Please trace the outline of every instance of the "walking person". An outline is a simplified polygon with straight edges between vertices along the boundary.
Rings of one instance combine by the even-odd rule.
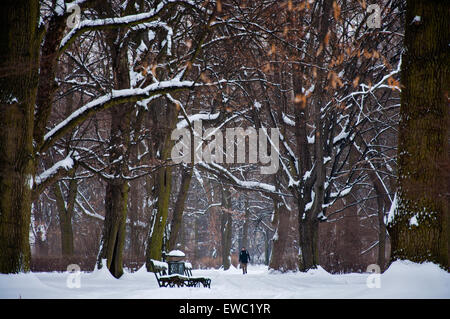
[[[241,267],[243,271],[243,274],[247,274],[247,264],[250,260],[250,256],[248,252],[245,247],[242,247],[242,248],[239,255],[239,260]]]

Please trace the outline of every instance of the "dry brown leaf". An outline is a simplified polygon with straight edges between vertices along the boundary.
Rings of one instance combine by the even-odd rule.
[[[334,1],[333,4],[333,12],[334,18],[337,22],[338,21],[340,17],[341,9],[339,5],[338,5],[336,1]]]
[[[297,7],[297,10],[300,11],[304,10],[305,8],[305,4],[306,6],[305,2],[301,2]]]
[[[319,56],[323,49],[323,44],[320,44],[320,45],[316,53],[316,56]]]
[[[376,59],[378,59],[380,56],[378,51],[374,50],[372,52],[372,57]]]
[[[372,56],[372,54],[368,51],[365,49],[364,48],[363,53],[364,57],[368,59],[370,59]]]
[[[216,0],[216,4],[217,12],[222,12],[222,7],[221,2],[220,0]]]
[[[325,36],[324,41],[325,46],[328,46],[330,38],[331,32],[331,30],[329,30]]]
[[[204,83],[211,83],[211,81],[208,77],[203,71],[200,75],[200,77]]]
[[[389,77],[387,81],[389,86],[390,86],[393,91],[395,88],[396,87],[400,87],[400,85],[399,81],[395,80],[393,77]]]
[[[275,53],[276,49],[275,44],[273,44],[272,43],[271,48],[268,53],[268,55],[271,55]]]

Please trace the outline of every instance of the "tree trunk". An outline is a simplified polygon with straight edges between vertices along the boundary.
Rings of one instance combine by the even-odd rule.
[[[354,197],[350,195],[345,198],[346,200],[345,204],[349,205],[343,213],[342,232],[342,241],[340,244],[342,259],[341,266],[341,270],[346,273],[358,272],[366,269],[360,269],[360,261],[361,243],[360,239],[361,237],[359,223],[360,225],[359,217],[357,211],[358,209],[356,205]],[[357,189],[351,191],[356,191]]]
[[[389,208],[389,204],[388,195],[381,182],[376,175],[374,170],[369,171],[369,177],[371,178],[377,198],[378,214],[379,236],[377,264],[379,265],[382,272],[386,269],[386,243],[387,231],[385,221],[385,217],[386,213]]]
[[[153,228],[149,238],[147,249],[147,259],[161,260],[162,254],[165,228],[167,222],[170,199],[172,174],[172,167],[164,167],[159,169],[157,176],[158,180],[157,193],[158,193],[157,212],[153,224]]]
[[[128,183],[122,176],[127,174],[128,170],[128,159],[129,155],[128,151],[130,144],[131,112],[133,109],[133,104],[124,104],[115,106],[110,109],[111,118],[110,139],[110,175],[112,175],[107,182],[105,197],[105,217],[101,249],[98,259],[98,268],[102,267],[102,259],[107,259],[107,265],[111,273],[114,277],[119,278],[123,273],[123,249],[125,241],[127,209],[129,187]],[[117,30],[109,33],[108,42],[112,55],[114,81],[115,89],[122,89],[129,88],[130,84],[127,53],[126,47],[117,47],[115,40],[117,37]]]
[[[194,220],[194,247],[193,249],[194,255],[193,257],[194,261],[198,263],[200,256],[200,249],[199,245],[200,241],[199,224],[200,222],[199,217],[195,217]]]
[[[35,0],[20,0],[14,1],[6,0],[1,2],[0,11],[0,75],[0,196],[0,273],[16,273],[29,270],[30,259],[29,233],[31,205],[31,190],[34,172],[33,140],[34,110],[38,81],[39,39],[38,29],[39,13],[39,2]]]
[[[289,211],[283,202],[274,201],[274,218],[273,223],[276,227],[276,231],[273,237],[273,243],[272,252],[270,256],[269,269],[272,269],[282,271],[288,271],[287,267],[283,263],[285,256],[285,252],[289,231]]]
[[[180,233],[179,235],[182,224],[184,207],[190,185],[193,169],[181,167],[182,173],[182,178],[180,188],[175,206],[173,213],[173,217],[171,223],[171,231],[169,240],[168,245],[168,249],[171,250],[176,249],[177,245],[179,241]]]
[[[69,188],[68,192],[67,203],[63,196],[64,196],[59,183],[55,183],[52,187],[54,195],[55,195],[58,212],[60,226],[61,238],[61,253],[63,257],[69,257],[73,256],[74,252],[74,241],[72,225],[72,221],[77,191],[78,184],[76,179],[71,179],[69,184]],[[74,170],[71,177],[73,178],[76,170]]]
[[[268,231],[266,231],[264,232],[265,248],[265,255],[264,264],[268,266],[270,262],[271,251],[270,247],[270,237]]]
[[[130,220],[129,229],[130,243],[129,245],[130,249],[128,253],[128,257],[135,261],[139,260],[140,252],[139,231],[139,227],[137,224],[139,220],[139,215],[142,197],[139,191],[139,185],[138,181],[130,182],[130,195],[129,193],[130,201],[130,206],[128,214]]]
[[[300,221],[300,244],[303,262],[300,262],[300,271],[306,271],[312,268],[316,268],[319,263],[318,252],[318,222],[317,218],[319,214],[323,213],[323,207],[325,192],[326,168],[324,162],[326,142],[326,131],[329,126],[321,111],[321,109],[328,98],[330,93],[325,88],[327,85],[326,71],[320,68],[317,72],[317,82],[320,86],[314,90],[312,101],[312,107],[314,111],[313,117],[315,128],[315,138],[313,152],[314,156],[315,178],[314,184],[312,188],[314,195],[313,203],[311,209],[306,214],[306,218]],[[325,49],[326,45],[325,41],[326,35],[329,30],[330,18],[332,6],[332,0],[324,0],[322,7],[323,14],[320,20],[319,33],[318,37],[319,41],[319,46],[323,46],[324,49],[318,54],[316,63],[322,66],[325,60]],[[312,193],[307,189],[307,193]]]
[[[318,227],[319,221],[315,218],[309,218],[305,219],[301,219],[299,223],[299,247],[300,251],[299,258],[299,271],[305,272],[311,269],[317,268],[317,265],[319,265],[318,242]]]
[[[74,252],[74,241],[72,225],[72,220],[69,216],[61,218],[61,216],[65,216],[62,214],[60,214],[60,220],[61,242],[61,253],[63,257],[68,257],[73,256]]]
[[[389,227],[392,247],[391,261],[406,259],[416,262],[432,261],[449,271],[449,234],[448,229],[449,215],[449,117],[448,91],[450,74],[450,55],[448,47],[450,36],[449,6],[446,2],[422,0],[408,0],[406,13],[405,50],[402,60],[402,81],[403,87],[401,97],[398,156],[399,177],[398,184],[398,205]]]
[[[243,247],[248,248],[248,238],[249,218],[249,213],[250,215],[249,206],[249,202],[248,198],[246,198],[245,203],[245,213],[243,227],[242,232],[241,247],[239,247],[239,248]]]
[[[222,206],[226,209],[222,210],[221,221],[221,231],[222,237],[221,235],[222,247],[222,264],[224,270],[228,270],[231,265],[231,258],[230,251],[231,253],[232,231],[232,218],[230,210],[231,210],[231,196],[230,192],[228,188],[223,188]]]
[[[377,263],[380,267],[381,273],[382,271],[383,273],[386,268],[386,241],[387,233],[386,226],[384,218],[385,212],[385,207],[383,199],[382,199],[379,195],[377,199],[378,211],[378,219],[379,231],[378,236],[379,234],[378,245],[378,252]]]
[[[119,278],[123,273],[123,250],[125,238],[127,210],[129,186],[127,181],[122,178],[122,174],[126,174],[128,161],[127,161],[125,148],[129,141],[129,130],[130,120],[126,105],[111,108],[112,121],[111,130],[111,144],[110,159],[111,163],[115,163],[111,168],[111,173],[114,177],[107,181],[105,196],[105,217],[101,249],[98,260],[98,267],[101,268],[102,259],[107,259],[107,266],[113,276]]]
[[[126,215],[127,211],[128,183],[119,182],[116,184],[108,183],[106,187],[105,210],[105,217],[102,237],[101,250],[98,259],[98,268],[102,268],[102,259],[107,259],[107,266],[113,276],[119,278],[123,273],[123,250],[125,238]]]
[[[161,260],[164,241],[164,235],[168,216],[172,181],[172,166],[166,166],[159,169],[157,175],[156,189],[157,197],[157,212],[153,222],[152,228],[148,238],[146,255],[147,263],[147,269],[149,266],[148,262],[150,259]],[[165,107],[166,114],[159,114],[159,123],[161,131],[160,138],[160,159],[163,161],[170,158],[171,150],[173,143],[171,139],[171,130],[175,127],[177,116],[177,111],[175,105],[169,104]],[[157,103],[161,103],[159,100]]]

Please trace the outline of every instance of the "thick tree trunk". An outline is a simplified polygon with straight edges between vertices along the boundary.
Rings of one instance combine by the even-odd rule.
[[[127,173],[127,166],[126,145],[129,145],[129,133],[130,119],[128,109],[130,108],[124,105],[115,107],[111,110],[112,119],[111,132],[111,143],[110,160],[113,164],[111,168],[111,174],[115,177],[108,180],[105,195],[105,217],[101,249],[99,256],[98,263],[100,269],[102,259],[107,259],[107,266],[113,276],[119,278],[123,273],[123,250],[125,239],[127,210],[129,186],[127,181],[120,176]]]
[[[187,168],[181,167],[182,172],[182,176],[180,190],[176,201],[172,219],[171,224],[171,230],[170,237],[168,243],[168,249],[172,250],[177,248],[177,243],[179,243],[180,235],[180,231],[182,227],[183,215],[184,208],[192,176],[193,168]]]
[[[349,273],[363,271],[366,269],[360,269],[360,264],[361,241],[360,228],[359,223],[360,225],[359,217],[357,211],[358,209],[353,196],[347,196],[345,204],[349,205],[343,213],[342,242],[339,246],[341,247],[342,251],[341,255],[342,259],[341,268],[344,272]]]
[[[71,217],[70,219],[69,216],[61,217],[65,215],[61,214],[60,215],[60,222],[61,242],[61,253],[63,257],[68,257],[73,256],[74,252],[74,241],[72,223]]]
[[[289,211],[283,202],[274,201],[274,214],[273,225],[276,226],[276,231],[273,237],[273,244],[272,251],[270,256],[269,269],[272,269],[282,271],[286,271],[288,270],[284,263],[285,256],[285,252],[289,231]]]
[[[105,219],[100,253],[98,257],[98,268],[102,267],[102,259],[107,259],[107,266],[113,276],[119,278],[123,273],[123,250],[125,242],[126,225],[128,198],[129,187],[128,183],[122,176],[127,174],[128,170],[128,162],[130,141],[131,119],[132,104],[124,104],[110,108],[111,120],[110,137],[111,135],[109,156],[110,164],[110,175],[112,175],[107,182],[105,197]],[[117,47],[115,40],[118,36],[116,31],[112,31],[107,38],[112,55],[114,81],[115,89],[122,89],[129,88],[130,82],[128,64],[127,51],[125,47]]]
[[[157,260],[161,260],[164,241],[164,234],[167,221],[170,200],[172,173],[172,167],[164,167],[159,169],[157,176],[158,180],[157,193],[158,193],[157,212],[153,223],[153,227],[148,242],[146,256],[147,260],[152,259]]]
[[[130,221],[129,228],[130,243],[129,245],[130,249],[128,253],[129,258],[130,258],[134,261],[138,260],[139,256],[141,255],[140,251],[139,232],[139,228],[136,224],[138,223],[139,219],[139,215],[142,197],[139,191],[139,185],[137,181],[133,181],[135,182],[130,183],[130,195],[129,193],[130,201],[130,208],[128,213]]]
[[[339,254],[341,258],[340,265],[341,270],[347,273],[356,272],[366,269],[360,269],[360,255],[361,249],[360,222],[358,214],[357,199],[356,195],[359,191],[359,187],[357,184],[352,187],[352,193],[342,199],[343,204],[347,206],[343,212],[342,228],[340,230],[343,236],[339,236],[342,240],[338,245],[340,252]],[[348,159],[348,167],[349,171],[358,164],[358,152],[356,148],[352,147]]]
[[[16,273],[29,270],[30,260],[29,233],[31,205],[31,190],[34,172],[33,140],[34,116],[34,108],[38,83],[39,37],[38,31],[39,11],[39,4],[38,0],[18,1],[5,0],[0,3],[0,67],[0,188],[0,273]]]
[[[193,260],[197,263],[200,257],[200,246],[199,248],[200,239],[199,224],[200,222],[198,217],[197,216],[194,220],[194,245],[193,252],[194,252],[193,256]]]
[[[306,219],[302,219],[299,223],[299,247],[300,251],[299,258],[299,270],[305,272],[311,269],[317,268],[317,265],[319,265],[318,240],[318,231],[319,223],[316,218],[310,218]]]
[[[126,215],[127,211],[128,183],[119,182],[116,184],[108,183],[106,188],[105,209],[105,218],[103,230],[101,248],[98,260],[98,267],[100,268],[105,265],[101,264],[102,259],[107,259],[107,266],[113,276],[119,278],[123,273],[123,250],[125,238]]]
[[[55,183],[52,187],[56,200],[57,207],[60,226],[61,238],[61,253],[63,257],[69,257],[73,256],[74,252],[74,238],[73,234],[72,221],[75,203],[77,192],[77,179],[72,179],[69,184],[69,188],[68,192],[67,201],[65,199],[59,183]],[[71,177],[74,177],[75,169],[74,171]]]
[[[156,189],[157,199],[157,212],[154,218],[152,227],[148,238],[146,252],[147,268],[149,268],[149,259],[161,260],[162,255],[162,251],[164,247],[164,237],[169,210],[170,200],[170,196],[172,188],[172,166],[166,166],[159,169],[157,175]],[[164,109],[166,113],[161,114],[159,109],[155,118],[158,118],[157,128],[158,132],[154,132],[158,139],[157,143],[160,154],[159,158],[163,161],[170,159],[173,142],[171,139],[171,133],[176,124],[177,116],[177,110],[175,105],[168,103]],[[161,100],[154,103],[163,103]]]
[[[407,0],[405,43],[406,48],[402,61],[402,84],[398,157],[399,176],[398,191],[398,204],[394,217],[389,226],[392,248],[391,261],[406,259],[418,262],[431,261],[439,264],[449,272],[449,195],[449,114],[448,93],[450,73],[450,54],[448,46],[450,42],[450,8],[447,3],[440,1],[418,0]]]
[[[56,73],[58,69],[58,49],[67,26],[66,21],[67,16],[55,14],[50,18],[41,49],[41,58],[39,68],[39,82],[36,100],[36,105],[34,135],[34,140],[38,148],[42,145],[45,132],[52,109],[53,103],[58,86],[56,79]]]

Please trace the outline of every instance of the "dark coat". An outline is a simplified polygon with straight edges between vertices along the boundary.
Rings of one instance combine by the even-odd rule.
[[[250,258],[250,257],[249,253],[246,250],[242,251],[241,249],[239,256],[239,262],[247,264],[249,262]]]

